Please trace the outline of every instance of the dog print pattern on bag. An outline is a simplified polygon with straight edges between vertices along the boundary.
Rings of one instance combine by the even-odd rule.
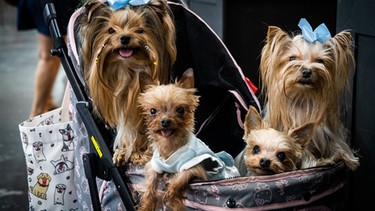
[[[71,160],[70,162],[67,157],[64,157],[64,155],[61,155],[61,158],[58,160],[51,160],[51,162],[54,167],[55,171],[53,173],[54,175],[62,173],[73,169],[74,168],[74,164]]]
[[[24,150],[27,167],[27,174],[29,186],[28,190],[29,192],[28,197],[30,210],[77,210],[78,206],[78,200],[76,188],[74,184],[74,143],[76,140],[72,126],[72,122],[62,123],[60,114],[52,111],[33,118],[21,123],[22,129],[20,134]]]
[[[34,152],[33,152],[36,162],[37,162],[40,163],[38,162],[46,161],[46,158],[43,151],[43,143],[41,142],[37,142],[33,143],[33,148]]]
[[[55,205],[58,204],[64,205],[64,196],[66,189],[66,185],[62,184],[58,184],[55,186],[54,199],[54,203]]]
[[[46,173],[40,173],[37,178],[37,181],[35,185],[30,187],[29,191],[37,197],[43,199],[47,200],[47,195],[46,193],[50,183],[51,179],[51,177]]]
[[[69,123],[65,129],[60,129],[59,131],[62,135],[64,141],[63,148],[62,147],[61,151],[70,151],[74,150],[74,143],[73,141],[74,137],[74,133]]]

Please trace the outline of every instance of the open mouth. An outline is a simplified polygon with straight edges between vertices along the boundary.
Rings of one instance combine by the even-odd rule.
[[[134,49],[132,48],[122,48],[118,50],[120,56],[124,58],[128,58],[132,56],[134,51]]]
[[[175,130],[173,129],[162,129],[161,128],[160,133],[162,136],[167,138],[168,137],[174,134]]]
[[[302,79],[298,81],[299,84],[304,85],[309,85],[313,84],[311,80],[309,79]]]

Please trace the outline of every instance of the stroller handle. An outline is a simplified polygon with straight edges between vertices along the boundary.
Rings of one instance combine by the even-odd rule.
[[[67,47],[65,41],[60,32],[56,18],[56,11],[52,0],[40,0],[43,11],[44,19],[49,28],[54,45],[54,49],[51,50],[51,55],[60,57],[61,62],[64,69],[67,77],[73,89],[75,95],[78,101],[87,101],[88,98],[84,91],[84,87],[82,83],[78,80],[79,78],[69,57]]]

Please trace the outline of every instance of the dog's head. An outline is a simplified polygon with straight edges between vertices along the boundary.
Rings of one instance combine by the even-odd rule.
[[[42,151],[43,149],[43,142],[34,142],[33,145],[34,150],[37,151]]]
[[[153,0],[144,5],[135,6],[127,5],[119,9],[113,9],[108,3],[96,0],[88,2],[85,6],[86,13],[82,20],[82,35],[84,42],[83,48],[84,60],[84,73],[93,102],[95,113],[103,117],[109,124],[114,125],[119,123],[119,113],[134,113],[134,107],[132,106],[139,92],[139,87],[137,78],[140,71],[145,71],[155,79],[159,80],[163,83],[168,81],[168,71],[176,59],[175,30],[171,12],[166,2],[161,0]]]
[[[57,184],[55,187],[55,189],[57,193],[61,193],[61,194],[65,192],[66,188],[66,185],[62,184]]]
[[[161,85],[156,81],[155,81],[146,73],[142,72],[140,75],[140,83],[143,91],[140,95],[138,101],[145,117],[145,123],[147,127],[149,138],[153,141],[153,145],[157,147],[161,156],[166,158],[180,147],[185,145],[192,134],[194,130],[194,114],[199,102],[199,96],[195,95],[193,71],[192,69],[188,69],[177,82],[166,85]]]
[[[37,180],[40,186],[45,187],[49,186],[50,180],[51,182],[51,177],[46,173],[40,173],[37,178]]]
[[[313,135],[315,125],[312,123],[305,124],[300,127],[290,130],[287,132],[280,132],[270,127],[267,123],[263,121],[258,112],[255,108],[251,106],[245,118],[244,125],[245,132],[243,138],[246,143],[246,150],[244,156],[245,163],[249,171],[256,175],[263,175],[280,173],[295,170],[300,167],[303,154],[303,150],[309,143]]]
[[[331,38],[323,42],[316,41],[312,42],[307,41],[302,34],[289,34],[278,27],[274,26],[269,26],[265,45],[262,50],[260,69],[264,93],[271,93],[278,95],[283,95],[291,99],[311,97],[317,100],[326,100],[337,99],[348,80],[348,75],[352,66],[354,59],[351,47],[352,45],[352,39],[349,32],[343,31]]]

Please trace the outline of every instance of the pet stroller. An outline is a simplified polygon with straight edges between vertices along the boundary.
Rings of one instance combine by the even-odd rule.
[[[187,7],[182,1],[168,3],[173,12],[177,36],[177,59],[173,67],[171,75],[178,76],[182,75],[182,71],[190,67],[194,69],[197,88],[201,97],[200,104],[196,113],[196,135],[207,143],[214,152],[225,150],[234,157],[239,154],[245,145],[242,139],[243,133],[242,122],[249,106],[253,105],[260,111],[261,107],[255,94],[256,90],[250,80],[246,78],[222,41],[204,21]],[[78,9],[71,18],[68,30],[69,45],[67,46],[59,33],[55,18],[53,3],[46,3],[44,7],[45,17],[55,42],[55,48],[51,52],[61,58],[63,66],[72,89],[71,101],[74,108],[74,122],[73,127],[78,140],[76,159],[82,158],[82,167],[86,176],[76,179],[78,191],[82,192],[82,184],[88,184],[89,189],[88,198],[90,203],[94,210],[101,210],[104,203],[112,203],[105,197],[113,192],[113,196],[117,198],[127,210],[135,210],[136,196],[133,190],[136,185],[143,181],[144,177],[143,167],[132,164],[117,168],[112,162],[112,154],[109,148],[115,132],[96,119],[91,113],[90,101],[82,74],[82,63],[78,54],[81,44],[76,32],[84,8]],[[240,177],[215,181],[193,182],[186,193],[186,207],[190,210],[264,210],[277,209],[281,210],[316,209],[342,209],[343,188],[347,178],[347,169],[342,162],[332,166],[312,168],[268,176],[262,176]],[[80,200],[84,198],[81,193]],[[78,202],[82,204],[87,202]]]

